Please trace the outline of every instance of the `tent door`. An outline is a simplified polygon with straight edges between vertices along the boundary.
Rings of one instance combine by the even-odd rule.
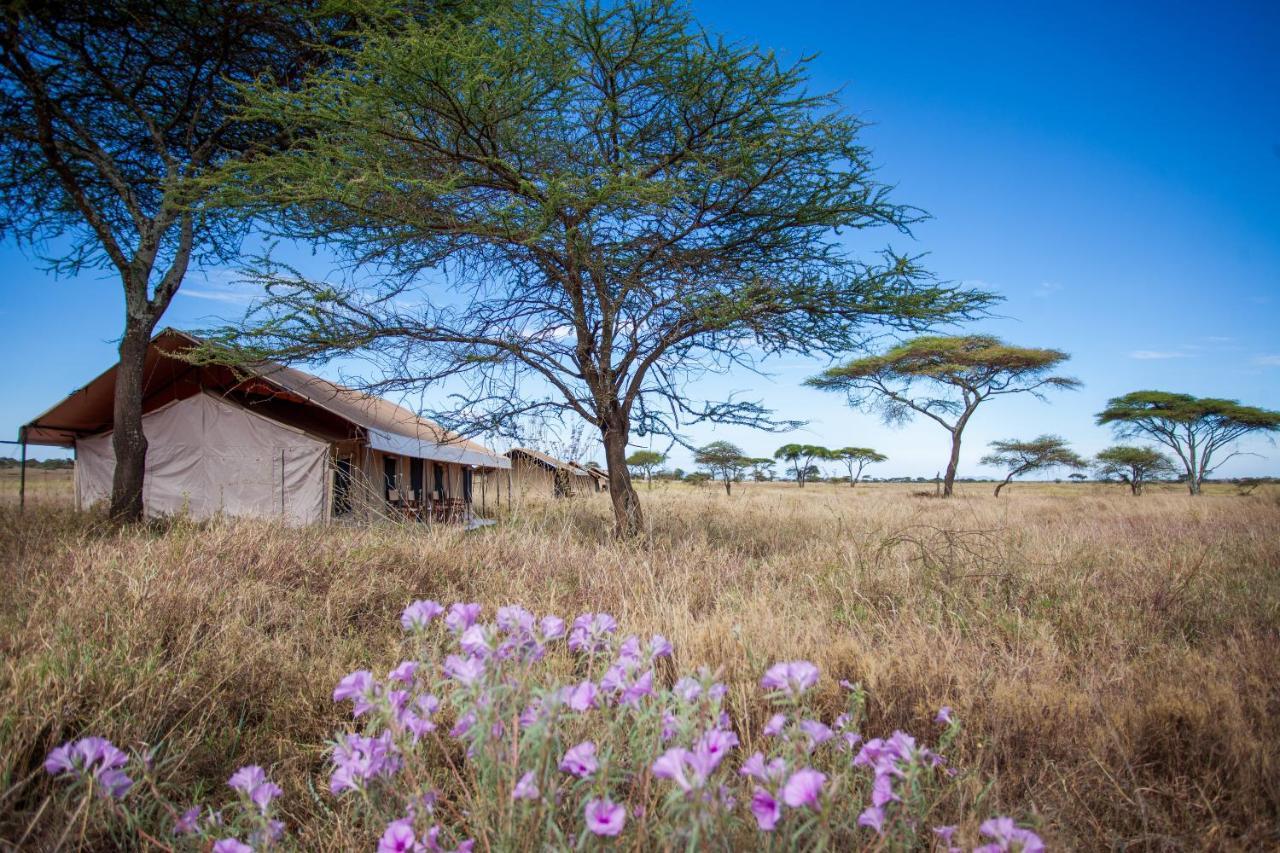
[[[437,463],[433,463],[433,474],[435,495],[437,499],[443,499],[448,497],[446,486],[445,473],[445,468],[443,464]]]
[[[462,474],[463,496],[465,503],[469,505],[473,503],[473,470],[470,468],[464,468]]]
[[[398,489],[398,465],[399,461],[398,457],[392,456],[384,456],[384,478],[385,482],[384,497],[389,502],[391,498],[391,492]]]

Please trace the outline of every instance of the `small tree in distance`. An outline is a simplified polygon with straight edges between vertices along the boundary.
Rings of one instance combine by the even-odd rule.
[[[749,463],[752,470],[752,475],[755,482],[765,482],[772,479],[772,469],[775,464],[775,460],[768,458],[750,458]]]
[[[731,495],[731,485],[752,462],[751,458],[746,456],[740,448],[730,442],[721,440],[709,443],[695,451],[695,462],[707,468],[712,476],[720,478],[723,482],[727,495]]]
[[[888,457],[870,448],[846,447],[831,451],[831,458],[840,461],[845,464],[848,471],[848,479],[850,487],[854,487],[861,478],[863,470],[867,465],[886,461]]]
[[[643,474],[649,488],[652,489],[653,472],[666,461],[666,455],[657,451],[647,450],[637,450],[626,458],[626,464],[631,468]]]
[[[1068,447],[1064,439],[1058,436],[1045,434],[1029,441],[1022,441],[1014,439],[993,441],[991,445],[993,452],[983,457],[980,464],[1002,467],[1008,469],[1005,479],[996,486],[993,494],[998,497],[1002,489],[1016,477],[1032,472],[1060,467],[1083,468],[1087,466],[1086,461]]]
[[[1218,466],[1238,454],[1233,452],[1214,461],[1218,453],[1243,436],[1255,432],[1272,433],[1280,430],[1280,412],[1242,405],[1237,401],[1158,391],[1137,391],[1109,400],[1106,408],[1096,416],[1098,425],[1111,425],[1119,437],[1149,437],[1171,449],[1183,466],[1190,495],[1200,495],[1202,481]]]
[[[992,336],[975,335],[954,337],[930,336],[916,338],[895,346],[882,355],[859,358],[806,380],[806,386],[847,393],[850,404],[878,409],[888,424],[902,424],[914,413],[923,414],[944,427],[951,434],[951,451],[943,484],[943,497],[952,495],[958,465],[963,431],[979,404],[993,397],[1026,392],[1041,398],[1045,390],[1078,388],[1079,380],[1051,373],[1070,356],[1058,350],[1012,346]]]
[[[803,488],[806,482],[816,476],[817,468],[813,463],[817,459],[831,459],[831,451],[827,448],[815,445],[793,443],[782,446],[774,454],[775,459],[788,462],[799,486]]]
[[[1137,446],[1117,445],[1099,452],[1095,458],[1098,479],[1108,480],[1115,479],[1128,484],[1134,497],[1140,495],[1146,482],[1162,474],[1172,475],[1177,473],[1177,468],[1169,457],[1153,448]]]

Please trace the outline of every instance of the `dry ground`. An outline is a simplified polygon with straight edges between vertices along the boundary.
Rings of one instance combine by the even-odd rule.
[[[607,500],[602,496],[520,509],[498,527],[475,533],[397,527],[289,530],[258,523],[179,524],[120,532],[65,507],[53,489],[18,517],[6,484],[0,510],[0,649],[0,840],[47,839],[66,822],[38,766],[51,745],[86,732],[100,732],[125,745],[167,741],[174,762],[164,768],[170,795],[185,802],[220,785],[237,765],[251,761],[270,766],[283,787],[290,830],[310,848],[337,848],[370,838],[332,813],[323,786],[326,738],[342,717],[328,697],[339,676],[356,667],[387,668],[400,658],[398,612],[413,597],[521,604],[539,613],[613,612],[627,631],[660,631],[674,641],[681,670],[703,664],[722,669],[738,719],[751,728],[764,722],[756,682],[769,661],[806,657],[822,666],[824,700],[835,708],[840,677],[862,682],[870,692],[869,735],[902,728],[924,732],[936,707],[949,703],[967,726],[953,758],[994,778],[993,804],[1038,826],[1053,845],[1080,849],[1267,848],[1280,842],[1280,489],[1262,489],[1245,498],[1224,487],[1196,500],[1171,486],[1135,500],[1115,487],[1015,485],[997,501],[986,486],[971,486],[950,502],[911,495],[919,487],[778,485],[722,489],[670,486],[642,492],[651,528],[643,542],[621,548],[608,541]]]

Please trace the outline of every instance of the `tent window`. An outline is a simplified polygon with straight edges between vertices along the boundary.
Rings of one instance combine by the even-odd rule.
[[[433,463],[434,490],[438,498],[443,499],[448,497],[445,482],[445,466],[439,463]]]
[[[420,501],[423,497],[422,493],[424,486],[424,460],[415,458],[410,458],[410,487],[413,493],[413,498]]]
[[[463,468],[463,493],[464,501],[468,504],[473,503],[473,471],[469,468]]]
[[[390,500],[390,491],[398,489],[398,458],[393,456],[384,456],[384,463],[385,493],[385,499]]]
[[[337,459],[333,495],[333,515],[345,515],[351,511],[351,502],[350,493],[352,462],[350,456]]]

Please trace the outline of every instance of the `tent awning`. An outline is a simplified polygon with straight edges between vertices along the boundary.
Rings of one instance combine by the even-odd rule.
[[[383,452],[450,463],[483,467],[507,469],[511,467],[510,460],[504,457],[478,451],[472,446],[456,443],[440,443],[372,428],[367,430],[370,447]]]

